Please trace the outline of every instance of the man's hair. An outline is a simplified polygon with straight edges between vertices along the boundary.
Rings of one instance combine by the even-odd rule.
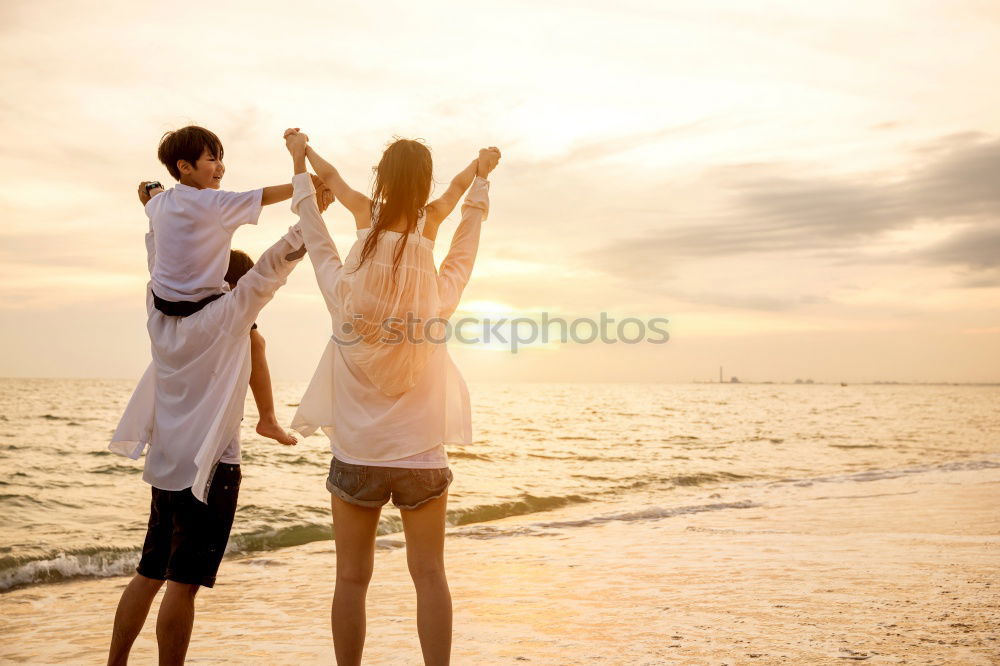
[[[229,284],[231,288],[235,287],[239,279],[249,271],[254,266],[254,262],[249,255],[240,250],[231,249],[230,254],[229,265],[225,277],[225,281]]]
[[[211,155],[217,159],[222,159],[224,151],[221,141],[214,133],[202,127],[191,125],[164,134],[160,141],[158,149],[158,158],[164,165],[172,176],[179,181],[181,175],[177,165],[178,160],[185,160],[193,166],[201,156],[204,150],[208,149]]]

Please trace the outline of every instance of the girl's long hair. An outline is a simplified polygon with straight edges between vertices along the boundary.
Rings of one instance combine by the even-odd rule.
[[[386,149],[376,169],[371,199],[372,228],[365,240],[356,270],[360,268],[375,250],[378,241],[388,227],[401,217],[406,220],[406,229],[398,243],[394,254],[393,271],[395,275],[410,233],[415,230],[421,209],[427,202],[432,184],[432,160],[430,150],[421,142],[407,139],[396,139]]]

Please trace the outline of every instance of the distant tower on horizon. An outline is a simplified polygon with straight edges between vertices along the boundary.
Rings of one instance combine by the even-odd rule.
[[[719,371],[719,382],[720,384],[723,383],[723,368],[724,367],[720,366]]]

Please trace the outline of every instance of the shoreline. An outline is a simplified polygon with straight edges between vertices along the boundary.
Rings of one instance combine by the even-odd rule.
[[[445,555],[455,608],[453,663],[763,664],[778,663],[1000,663],[1000,611],[996,603],[1000,571],[1000,468],[963,469],[958,465],[946,470],[828,482],[804,480],[741,486],[662,496],[654,505],[582,505],[449,529]],[[218,664],[237,652],[242,663],[330,663],[329,605],[334,583],[334,554],[331,540],[225,561],[216,589],[201,591],[189,659]],[[0,595],[0,656],[6,661],[36,663],[103,661],[117,599],[128,577],[29,586]],[[365,664],[420,664],[413,589],[406,570],[403,535],[380,536],[369,599]],[[132,652],[136,663],[155,661],[154,621],[157,602]]]
[[[583,380],[552,381],[548,380],[499,380],[477,379],[474,384],[579,384],[583,385],[626,384],[653,385],[737,385],[814,386],[838,386],[844,384],[848,386],[950,386],[993,387],[1000,386],[1000,380],[982,381],[942,381],[928,380],[924,381],[896,380],[816,380],[812,381],[778,380],[762,380],[742,379],[736,382],[712,379],[668,380],[658,381],[636,380],[603,380],[599,381]],[[99,376],[44,376],[20,375],[0,376],[0,380],[83,381],[108,381],[135,382],[141,374],[141,367],[134,376],[111,377]],[[308,385],[311,376],[299,379],[271,378],[275,384]]]

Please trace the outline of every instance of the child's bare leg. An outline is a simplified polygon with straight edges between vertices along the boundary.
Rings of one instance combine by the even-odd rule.
[[[259,415],[259,421],[256,427],[256,432],[265,437],[271,438],[284,445],[293,445],[297,443],[296,438],[287,433],[279,424],[276,417],[270,376],[265,353],[265,340],[256,330],[251,330],[250,334],[251,342],[251,373],[249,381],[249,385],[254,396]]]

